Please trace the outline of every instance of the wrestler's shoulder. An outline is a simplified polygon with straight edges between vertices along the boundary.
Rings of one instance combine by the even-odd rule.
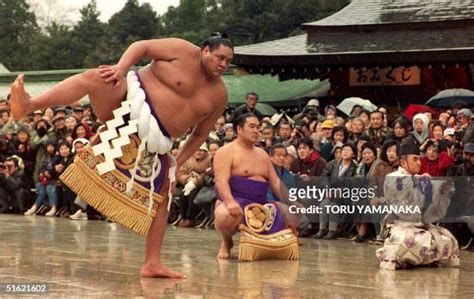
[[[254,150],[257,154],[266,158],[269,158],[268,154],[263,148],[255,146],[254,149]]]
[[[233,143],[234,142],[230,142],[223,146],[218,149],[216,153],[216,156],[225,156],[232,152],[234,148]]]
[[[179,38],[170,37],[170,38],[155,39],[155,41],[157,41],[161,43],[165,43],[175,45],[181,47],[178,49],[187,50],[200,50],[200,48],[192,43],[186,40]]]
[[[234,140],[233,142],[228,143],[223,146],[220,148],[219,148],[218,152],[227,152],[232,151],[235,147],[236,144]]]

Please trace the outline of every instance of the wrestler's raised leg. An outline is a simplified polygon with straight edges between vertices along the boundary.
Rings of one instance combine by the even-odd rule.
[[[215,210],[215,219],[214,223],[215,229],[222,235],[222,240],[217,258],[220,259],[229,259],[230,257],[231,250],[234,244],[233,243],[232,236],[238,231],[238,226],[242,220],[242,216],[233,216],[229,213],[225,204],[217,200]]]
[[[167,208],[168,204],[168,196],[164,194],[165,199],[158,207],[155,217],[148,232],[146,239],[146,243],[145,262],[141,269],[141,277],[166,278],[186,278],[182,273],[171,271],[162,264],[161,259],[161,251],[168,219],[168,212]]]
[[[24,75],[20,74],[12,85],[11,90],[11,114],[14,119],[22,118],[32,111],[49,107],[66,106],[80,99],[88,94],[95,113],[102,122],[113,118],[112,110],[120,106],[120,102],[125,98],[127,87],[125,83],[115,86],[114,82],[105,82],[102,77],[98,69],[92,69],[80,74],[75,75],[57,84],[53,88],[38,96],[34,97],[29,97],[26,92],[24,84]]]

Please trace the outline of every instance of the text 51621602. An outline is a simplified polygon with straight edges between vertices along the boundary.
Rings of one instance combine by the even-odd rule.
[[[47,293],[49,288],[47,284],[41,283],[2,283],[4,284],[0,284],[0,294],[42,294]]]

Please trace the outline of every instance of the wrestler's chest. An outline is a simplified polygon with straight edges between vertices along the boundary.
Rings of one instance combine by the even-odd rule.
[[[248,156],[246,157],[240,156],[242,157],[234,158],[233,165],[233,171],[232,171],[234,175],[251,176],[261,176],[267,178],[268,176],[268,168],[267,164],[263,162],[258,159],[254,159]]]
[[[160,62],[154,64],[153,68],[153,72],[156,77],[161,84],[174,91],[178,95],[188,98],[193,97],[198,89],[198,83],[197,76],[195,68],[191,67],[186,67],[182,65],[177,65],[170,63]]]

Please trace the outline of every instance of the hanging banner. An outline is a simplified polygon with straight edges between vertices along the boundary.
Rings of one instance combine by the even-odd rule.
[[[349,79],[350,86],[378,86],[382,85],[387,86],[397,86],[420,85],[420,68],[416,66],[407,67],[403,66],[398,67],[372,68],[350,68]]]

